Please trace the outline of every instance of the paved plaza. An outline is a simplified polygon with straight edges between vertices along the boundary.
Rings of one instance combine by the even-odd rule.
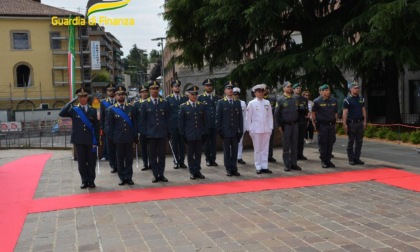
[[[420,251],[420,193],[372,181],[295,188],[209,196],[94,206],[28,214],[14,251],[202,251]],[[281,160],[281,148],[276,148],[273,153],[278,162],[268,165],[274,173],[257,175],[253,167],[253,150],[245,150],[244,159],[247,165],[238,165],[241,177],[227,177],[223,164],[223,153],[218,151],[217,158],[220,167],[207,167],[202,163],[202,172],[207,178],[203,180],[190,180],[187,169],[173,169],[171,156],[166,157],[166,176],[170,182],[152,184],[152,171],[141,171],[134,162],[134,186],[118,186],[117,174],[111,174],[107,161],[100,161],[101,171],[96,180],[97,189],[80,190],[80,177],[77,170],[77,162],[71,160],[71,151],[29,150],[1,150],[0,166],[29,154],[53,153],[42,173],[33,199],[57,197],[104,192],[121,192],[134,190],[140,193],[145,189],[203,184],[281,177],[300,177],[304,175],[322,174],[390,167],[420,175],[420,167],[409,164],[420,164],[420,156],[410,147],[396,146],[405,156],[404,162],[389,162],[390,154],[385,159],[373,155],[374,159],[361,156],[367,165],[361,166],[350,166],[343,151],[343,139],[339,139],[335,147],[333,163],[338,167],[333,169],[321,169],[316,144],[307,145],[304,153],[310,160],[298,162],[304,171],[284,172]],[[365,146],[371,151],[374,146],[384,144],[367,142]],[[400,152],[392,151],[396,156]]]

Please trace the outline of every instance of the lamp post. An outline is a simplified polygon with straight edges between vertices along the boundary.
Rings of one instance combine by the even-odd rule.
[[[164,37],[157,37],[159,38],[150,39],[153,41],[161,41],[156,45],[161,46],[162,61],[161,70],[161,77],[163,89],[163,95],[165,95],[165,86],[164,69],[164,51],[163,40],[167,39]]]

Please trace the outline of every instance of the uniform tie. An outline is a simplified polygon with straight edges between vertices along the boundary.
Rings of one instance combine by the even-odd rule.
[[[83,106],[85,112],[87,113],[87,109],[88,111],[87,107],[88,106]]]
[[[193,108],[195,108],[195,102],[192,103]]]
[[[176,99],[179,103],[179,97],[180,96],[176,95]]]
[[[123,111],[124,109],[124,105],[122,104],[120,104],[120,107]]]
[[[234,104],[233,103],[232,99],[229,99],[229,100],[230,105]]]
[[[210,100],[212,100],[212,95],[209,95]]]
[[[154,99],[154,105],[156,106],[158,104],[157,99]]]

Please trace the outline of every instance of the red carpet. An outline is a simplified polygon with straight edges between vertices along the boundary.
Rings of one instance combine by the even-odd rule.
[[[0,191],[0,243],[1,251],[13,251],[18,238],[24,223],[40,177],[46,162],[51,156],[53,154],[44,154],[40,155],[29,156],[6,164],[0,167],[0,178],[1,176]]]
[[[140,202],[160,200],[209,196],[238,193],[255,192],[266,190],[273,190],[286,189],[311,186],[317,186],[378,180],[385,181],[388,179],[398,179],[413,176],[414,174],[399,170],[386,168],[366,170],[321,174],[281,178],[275,178],[218,183],[157,188],[95,193],[38,199],[33,200],[29,213],[34,213],[82,207],[136,202]]]
[[[383,179],[377,180],[377,182],[401,188],[418,192],[420,192],[420,175],[410,174],[412,176],[409,176],[401,178],[395,178]]]

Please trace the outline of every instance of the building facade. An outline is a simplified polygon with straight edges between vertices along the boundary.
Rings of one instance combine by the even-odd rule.
[[[52,17],[68,18],[70,15],[81,16],[80,14],[45,5],[36,0],[1,0],[0,5],[0,55],[1,60],[0,69],[0,110],[15,110],[57,108],[68,102],[70,95],[67,70],[68,32],[68,26],[52,25]],[[82,41],[88,39],[86,30],[76,26],[76,67],[75,80],[77,87],[82,84],[84,76],[82,62],[84,52],[82,46]]]

